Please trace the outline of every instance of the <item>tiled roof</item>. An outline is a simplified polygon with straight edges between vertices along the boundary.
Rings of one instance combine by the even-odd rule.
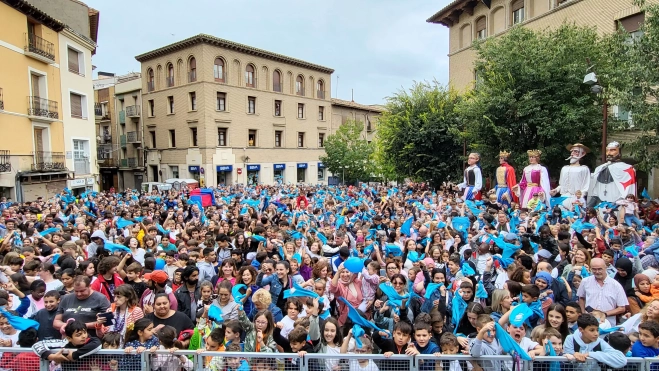
[[[383,105],[365,105],[357,103],[353,101],[342,100],[340,99],[332,98],[331,101],[333,105],[341,106],[346,107],[364,110],[376,112],[380,113],[386,110]]]

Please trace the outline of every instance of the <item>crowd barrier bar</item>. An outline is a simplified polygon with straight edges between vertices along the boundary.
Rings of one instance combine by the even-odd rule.
[[[436,370],[436,362],[458,361],[461,366],[469,364],[467,369],[474,371],[496,371],[505,370],[512,371],[509,367],[494,369],[494,366],[512,364],[512,357],[507,355],[474,357],[463,355],[443,355],[439,358],[432,355],[420,355],[414,356],[396,355],[389,357],[379,354],[307,354],[300,358],[297,353],[255,353],[205,352],[198,354],[194,351],[182,350],[172,353],[165,350],[154,353],[146,351],[138,356],[135,351],[129,354],[117,348],[117,350],[102,350],[77,362],[81,365],[69,364],[73,370],[85,363],[84,369],[94,371],[139,371],[150,370],[155,356],[174,359],[179,356],[191,357],[192,371],[205,371],[204,362],[209,357],[220,357],[226,362],[230,359],[246,360],[250,365],[250,370],[254,370],[252,366],[255,360],[259,363],[273,366],[272,371],[333,371],[350,369],[350,362],[369,359],[377,365],[380,371],[423,371]],[[521,361],[515,369],[519,371],[550,371],[548,362],[561,362],[561,370],[565,369],[565,365],[574,365],[573,371],[583,370],[596,361],[590,358],[586,363],[570,362],[563,356],[545,357],[537,357],[532,361]],[[659,359],[627,357],[627,365],[621,370],[650,371],[651,363],[659,364]],[[51,361],[40,360],[38,364],[26,364],[24,360],[15,368],[4,368],[8,371],[19,371],[30,370],[51,371]],[[24,353],[34,354],[31,348],[0,347],[0,352],[17,354]],[[339,365],[332,370],[328,370],[329,365],[335,364]],[[126,356],[132,356],[132,362],[126,363]],[[175,367],[170,371],[177,371],[180,369]],[[609,366],[605,371],[614,368]]]

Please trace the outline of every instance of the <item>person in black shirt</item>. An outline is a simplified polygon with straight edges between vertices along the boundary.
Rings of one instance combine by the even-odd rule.
[[[43,300],[44,304],[44,308],[38,311],[31,316],[31,318],[39,323],[39,328],[37,334],[39,340],[61,339],[61,334],[53,326],[53,322],[56,315],[60,300],[60,296],[59,292],[55,290],[51,290],[45,294]]]

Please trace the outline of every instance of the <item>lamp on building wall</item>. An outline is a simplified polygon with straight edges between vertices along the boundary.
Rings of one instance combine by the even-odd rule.
[[[603,112],[602,133],[601,151],[602,163],[606,162],[607,128],[608,126],[608,101],[605,95],[603,94],[605,89],[604,88],[601,81],[597,77],[596,73],[591,71],[595,67],[592,65],[587,69],[587,73],[584,79],[583,83],[590,86],[591,92],[598,95],[602,95]]]

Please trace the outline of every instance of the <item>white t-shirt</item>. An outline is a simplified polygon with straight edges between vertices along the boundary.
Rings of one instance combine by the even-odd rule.
[[[539,345],[538,343],[533,341],[529,338],[527,337],[523,337],[519,344],[522,350],[523,350],[528,353],[528,352],[532,350],[537,346]],[[505,361],[505,364],[508,369],[511,370],[513,369],[513,361]]]
[[[58,291],[62,290],[64,286],[62,282],[59,280],[56,279],[52,281],[47,283],[46,284],[46,292],[53,290],[57,290]]]
[[[358,360],[356,359],[351,359],[350,362],[349,371],[379,371],[379,370],[378,366],[374,363],[372,359],[368,359],[368,363],[365,367],[360,365]],[[356,354],[354,353],[348,353],[351,354]]]
[[[283,317],[283,318],[280,322],[284,325],[282,329],[281,330],[281,336],[287,339],[289,334],[294,328],[294,324],[295,320],[292,319],[287,315]]]

